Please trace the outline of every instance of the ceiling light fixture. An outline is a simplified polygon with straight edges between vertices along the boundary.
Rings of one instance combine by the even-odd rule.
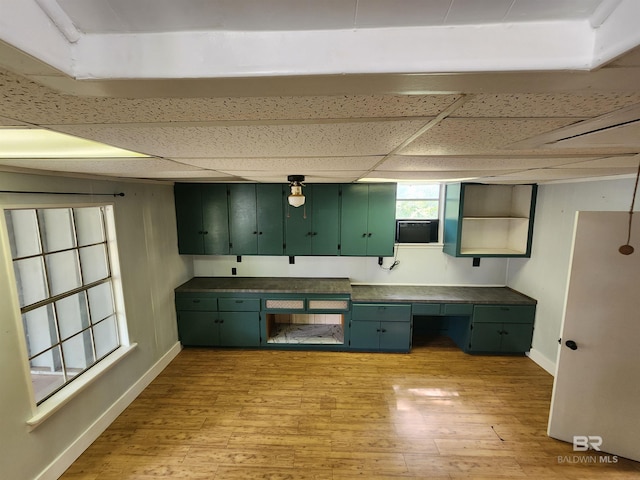
[[[289,175],[288,180],[290,183],[291,192],[288,198],[288,204],[294,207],[299,207],[305,204],[305,197],[302,191],[302,183],[305,179],[305,176],[301,175]]]

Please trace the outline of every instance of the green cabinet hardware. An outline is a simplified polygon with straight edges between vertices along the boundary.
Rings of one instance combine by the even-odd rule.
[[[355,350],[408,352],[411,347],[411,305],[407,304],[353,304],[350,337],[350,347]]]
[[[530,257],[537,189],[537,185],[514,185],[461,183],[447,185],[445,194],[444,227],[444,252],[455,257]]]
[[[521,354],[529,350],[531,345],[535,312],[535,306],[527,305],[475,305],[471,324],[467,348],[469,353],[504,353]]]
[[[342,186],[341,223],[341,255],[352,256],[392,256],[394,251],[395,233],[395,218],[396,184],[348,184]]]
[[[306,186],[304,190],[306,199],[304,207],[292,207],[288,204],[286,195],[284,196],[285,226],[285,255],[291,256],[310,255],[339,255],[340,237],[340,190],[338,184],[316,184]]]
[[[229,253],[229,238],[227,204],[227,187],[223,184],[183,184],[177,183],[174,188],[179,254],[185,254],[208,255]]]
[[[229,253],[233,255],[283,255],[283,244],[284,240],[283,225],[283,206],[282,202],[283,188],[281,184],[229,184],[228,189],[229,233],[230,238]]]

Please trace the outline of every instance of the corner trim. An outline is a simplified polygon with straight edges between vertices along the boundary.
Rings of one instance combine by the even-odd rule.
[[[57,480],[64,472],[110,425],[164,369],[178,355],[183,346],[178,341],[153,365],[99,417],[70,445],[50,464],[37,476],[34,480]]]
[[[537,350],[532,348],[526,355],[534,362],[537,364],[551,375],[555,377],[556,367],[556,363],[550,360],[545,356]]]

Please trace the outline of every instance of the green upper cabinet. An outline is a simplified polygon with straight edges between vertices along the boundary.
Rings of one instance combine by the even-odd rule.
[[[177,183],[174,188],[179,254],[203,254],[212,255],[219,254],[223,255],[229,253],[229,235],[227,209],[227,187],[223,184],[185,184]]]
[[[515,185],[463,183],[447,185],[445,197],[444,228],[444,252],[455,257],[530,257],[537,188],[537,185]]]
[[[285,254],[290,256],[303,255],[339,255],[340,233],[340,190],[338,184],[316,184],[304,186],[305,205],[301,207],[293,207],[288,204],[284,195],[285,227]]]
[[[230,253],[234,255],[283,255],[284,232],[282,206],[283,189],[281,184],[229,184],[228,189],[229,230],[230,240]]]
[[[341,233],[341,254],[349,256],[393,256],[394,251],[395,231],[396,184],[347,184],[342,186]]]

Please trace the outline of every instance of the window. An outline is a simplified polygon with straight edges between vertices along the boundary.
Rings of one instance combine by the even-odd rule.
[[[396,208],[396,242],[405,244],[410,243],[418,243],[416,244],[439,242],[439,224],[441,185],[437,184],[404,184],[400,183],[397,187]]]
[[[400,183],[397,187],[396,208],[396,218],[405,220],[414,219],[439,219],[440,194],[441,186],[438,184],[404,184]]]
[[[41,403],[119,347],[121,342],[114,297],[110,249],[114,248],[111,241],[112,217],[111,206],[65,208],[13,209],[5,211],[23,326],[26,340],[31,377],[36,403]]]

